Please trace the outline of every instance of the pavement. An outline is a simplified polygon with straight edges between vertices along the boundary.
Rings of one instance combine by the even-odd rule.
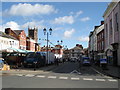
[[[0,75],[8,75],[13,74],[11,75],[16,74],[33,74],[31,73],[36,74],[43,73],[47,73],[53,69],[55,69],[57,66],[53,64],[54,65],[49,65],[42,67],[38,68],[37,67],[35,71],[34,68],[22,68],[24,67],[17,69],[13,69],[2,71],[0,71]],[[58,65],[61,66],[63,64],[61,63]]]
[[[116,66],[107,66],[107,69],[103,70],[101,67],[93,65],[93,67],[99,71],[100,72],[108,76],[109,76],[120,79],[120,67]]]

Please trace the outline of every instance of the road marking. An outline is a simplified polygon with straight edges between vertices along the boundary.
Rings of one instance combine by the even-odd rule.
[[[92,69],[99,74],[103,76],[105,75],[101,73],[97,70],[92,67],[90,68]]]
[[[92,81],[94,79],[90,78],[83,78],[83,80],[87,80]]]
[[[59,77],[59,79],[68,79],[68,77]]]
[[[28,77],[32,77],[36,75],[28,74],[24,76]]]
[[[75,70],[74,69],[71,73],[70,71],[70,74],[74,73],[81,74],[79,71]]]
[[[35,77],[45,78],[45,76],[43,75],[38,75]]]
[[[23,74],[17,74],[17,76],[23,76]]]
[[[80,78],[73,78],[75,77],[71,78],[71,80],[80,80]]]
[[[96,81],[105,81],[105,79],[96,79]]]
[[[114,82],[118,82],[117,81],[116,79],[108,79],[108,81]]]
[[[57,78],[55,77],[57,76],[48,76],[48,78],[53,79]]]

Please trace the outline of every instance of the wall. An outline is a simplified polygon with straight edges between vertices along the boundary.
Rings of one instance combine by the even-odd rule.
[[[0,36],[0,50],[7,49],[8,48],[12,48],[19,49],[19,41],[17,40],[12,39],[3,37]],[[9,43],[12,42],[11,44]]]
[[[26,35],[24,31],[24,29],[19,36],[19,48],[22,49],[26,50]]]
[[[30,38],[27,38],[27,40],[26,44],[27,42],[26,46],[27,48],[26,49],[31,51],[35,51],[35,41]]]
[[[115,5],[110,7],[110,9],[106,15],[104,16],[105,22],[105,32],[104,30],[105,36],[105,48],[106,50],[109,46],[110,48],[112,43],[113,44],[118,43],[118,47],[117,51],[119,52],[117,52],[118,56],[117,54],[118,58],[118,65],[120,65],[120,44],[119,46],[120,42],[120,11],[119,13],[120,9],[120,1],[119,3]],[[119,29],[118,32],[116,26],[116,22],[115,15],[116,13],[118,13],[118,19],[117,19],[119,24],[118,27],[119,25]],[[112,18],[112,28],[113,32],[112,30],[112,35],[109,33],[111,32],[110,29],[111,31],[110,26],[110,21]],[[108,26],[108,32],[106,28],[106,27],[106,23]]]

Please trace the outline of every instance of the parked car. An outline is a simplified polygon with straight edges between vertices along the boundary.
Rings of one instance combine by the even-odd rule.
[[[24,60],[26,56],[26,53],[14,52],[10,53],[8,53],[5,59],[6,59],[6,62],[12,67],[17,68],[21,66],[22,66]]]
[[[77,61],[76,57],[73,57],[69,60],[72,62],[76,62]]]
[[[23,64],[24,66],[25,67],[29,67],[27,66],[32,67],[40,67],[45,65],[45,56],[40,52],[29,52],[26,57],[26,59],[25,59]]]
[[[82,65],[85,65],[90,66],[91,65],[90,58],[88,57],[83,57],[82,60]]]

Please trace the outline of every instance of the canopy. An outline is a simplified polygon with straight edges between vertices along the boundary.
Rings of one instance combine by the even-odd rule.
[[[23,53],[32,52],[34,51],[25,50],[13,48],[8,48],[0,51],[3,51],[10,52],[8,51],[12,52],[22,52]],[[12,50],[13,51],[11,51],[11,50]]]

